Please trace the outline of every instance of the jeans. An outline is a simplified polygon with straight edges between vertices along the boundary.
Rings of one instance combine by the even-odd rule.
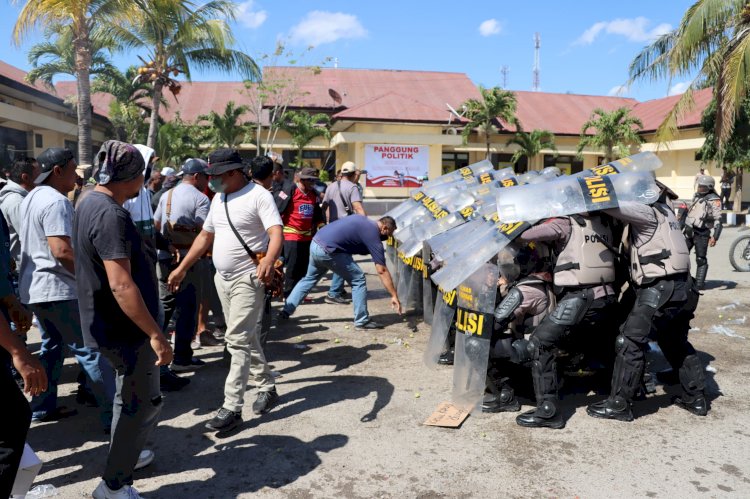
[[[248,379],[250,375],[259,391],[272,391],[276,386],[261,345],[258,324],[265,302],[265,288],[255,275],[248,273],[232,280],[224,280],[218,272],[215,277],[216,288],[224,310],[227,326],[224,338],[231,358],[229,371],[225,383],[223,408],[235,412],[241,412]]]
[[[39,320],[42,341],[39,359],[46,371],[49,382],[48,390],[32,398],[31,407],[34,418],[43,418],[57,408],[58,383],[61,375],[64,357],[63,349],[65,345],[75,357],[91,382],[90,387],[96,398],[101,411],[100,417],[105,427],[109,427],[112,419],[112,407],[115,390],[115,380],[113,368],[96,348],[84,346],[77,299],[53,302],[29,304],[29,307]]]
[[[307,274],[295,287],[284,305],[284,310],[291,316],[304,298],[324,275],[330,270],[339,275],[352,286],[352,300],[354,311],[354,322],[356,326],[361,326],[369,322],[369,314],[367,308],[367,297],[366,278],[363,271],[353,259],[352,255],[344,253],[327,253],[313,240],[310,250],[310,259]]]
[[[150,346],[150,341],[144,341],[140,346],[102,347],[101,352],[112,364],[116,373],[116,385],[110,446],[102,478],[110,489],[117,489],[133,483],[132,474],[140,453],[143,449],[150,432],[156,425],[162,405],[158,370],[155,364],[157,357]]]
[[[168,289],[167,280],[169,274],[176,266],[165,260],[159,260],[157,268],[157,275],[159,282],[159,295],[164,308],[164,316],[163,331],[166,331],[173,315],[175,319],[174,363],[179,364],[189,364],[193,355],[193,351],[190,345],[195,335],[197,326],[199,298],[202,292],[202,285],[201,278],[205,278],[205,267],[207,263],[205,259],[199,259],[187,272],[179,290],[175,294]]]
[[[22,455],[31,417],[29,405],[6,366],[11,363],[9,354],[0,347],[0,391],[3,395],[3,422],[0,426],[0,497],[9,497]]]
[[[329,290],[327,294],[330,297],[343,297],[345,293],[345,282],[343,278],[337,273],[333,273],[331,284]]]

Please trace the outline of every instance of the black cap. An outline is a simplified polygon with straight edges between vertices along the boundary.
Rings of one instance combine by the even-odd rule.
[[[315,180],[319,179],[319,174],[317,169],[312,167],[305,167],[300,170],[299,177],[302,180]]]
[[[38,185],[43,183],[52,172],[55,166],[64,166],[71,160],[75,158],[75,156],[72,151],[66,148],[49,148],[44,151],[38,156],[37,161],[40,166],[41,172],[33,182]]]
[[[181,170],[178,174],[178,176],[187,175],[197,174],[201,173],[206,174],[208,167],[208,163],[202,159],[196,158],[190,158],[182,165]]]
[[[206,173],[213,176],[220,175],[231,170],[244,168],[246,166],[242,163],[242,159],[237,150],[233,149],[223,148],[224,149],[219,149],[209,154],[208,161],[208,169]]]

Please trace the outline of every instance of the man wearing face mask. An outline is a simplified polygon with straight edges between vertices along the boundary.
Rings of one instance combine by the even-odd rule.
[[[381,282],[391,296],[391,306],[400,314],[402,310],[392,279],[385,262],[385,254],[382,242],[392,235],[396,228],[396,222],[392,217],[384,216],[376,222],[361,215],[350,215],[324,227],[316,234],[311,243],[309,264],[306,276],[298,282],[287,299],[279,316],[283,321],[290,316],[316,284],[329,270],[339,275],[352,286],[352,301],[354,309],[354,324],[356,330],[382,329],[382,325],[370,319],[367,307],[367,296],[366,275],[353,259],[352,254],[371,255]]]
[[[205,425],[208,429],[224,432],[232,430],[242,422],[241,414],[249,374],[258,390],[258,396],[253,405],[253,412],[259,415],[268,412],[278,400],[275,384],[261,346],[257,324],[264,305],[265,283],[270,282],[274,264],[280,254],[282,245],[282,222],[271,193],[256,183],[249,181],[244,172],[245,167],[238,152],[231,149],[219,149],[209,155],[209,187],[216,192],[202,230],[180,264],[169,276],[168,283],[173,292],[179,288],[188,270],[213,244],[212,257],[217,271],[215,282],[227,323],[225,338],[231,362],[224,390],[224,402],[214,418]]]
[[[179,252],[173,255],[166,251],[159,250],[157,273],[159,281],[160,297],[164,310],[164,328],[165,332],[173,315],[175,318],[174,360],[171,369],[176,372],[193,370],[202,366],[206,363],[194,357],[191,344],[196,328],[199,298],[202,292],[202,282],[208,274],[207,263],[204,254],[188,271],[180,289],[173,293],[167,284],[168,275],[179,263],[180,258],[185,255],[199,233],[208,214],[210,203],[207,196],[202,192],[208,184],[207,163],[201,159],[191,158],[184,163],[179,175],[181,182],[161,197],[154,216],[155,227]]]

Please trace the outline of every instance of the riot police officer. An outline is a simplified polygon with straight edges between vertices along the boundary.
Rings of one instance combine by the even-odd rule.
[[[500,363],[509,361],[516,364],[523,364],[529,361],[528,343],[525,338],[554,307],[555,301],[549,269],[549,251],[545,244],[513,244],[499,253],[500,282],[499,286],[508,290],[500,293],[503,297],[494,312],[494,322],[490,353],[491,362]],[[491,368],[488,373],[487,388],[481,407],[483,412],[514,412],[520,410],[520,405],[516,398],[508,377],[501,377],[502,368],[498,369]]]
[[[662,195],[653,206],[628,202],[605,212],[629,224],[630,260],[630,281],[636,293],[635,302],[616,340],[616,355],[610,396],[602,401],[588,406],[587,413],[592,417],[629,421],[633,421],[632,400],[641,383],[645,367],[645,353],[651,330],[656,331],[656,339],[667,360],[678,373],[683,395],[674,399],[675,404],[697,415],[706,416],[708,408],[704,392],[705,378],[703,367],[687,337],[699,296],[690,275],[689,251],[673,211],[667,205],[667,196],[677,197],[661,183]]]
[[[559,429],[565,426],[559,407],[556,356],[555,348],[573,327],[581,323],[602,324],[616,305],[616,297],[612,284],[615,280],[615,257],[612,247],[615,237],[612,225],[608,219],[598,214],[584,214],[550,219],[529,229],[519,236],[520,241],[546,241],[555,245],[556,261],[553,270],[554,286],[561,288],[555,309],[543,319],[531,335],[528,348],[532,358],[531,368],[537,408],[517,416],[516,423],[526,427],[546,427]]]
[[[688,251],[695,247],[696,261],[696,270],[695,281],[699,290],[704,289],[708,269],[707,250],[709,246],[714,247],[722,231],[721,214],[721,199],[715,190],[715,181],[713,177],[706,175],[701,175],[696,179],[697,191],[687,212],[685,223],[685,234],[687,241]],[[713,228],[713,235],[710,233]]]

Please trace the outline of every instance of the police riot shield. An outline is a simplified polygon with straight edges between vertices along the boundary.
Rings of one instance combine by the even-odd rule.
[[[385,247],[386,265],[391,275],[394,286],[397,286],[398,282],[398,273],[399,269],[398,264],[398,243],[391,235],[386,241]]]
[[[457,406],[471,412],[481,401],[485,390],[493,323],[493,315],[497,290],[498,268],[497,263],[491,262],[483,265],[457,288],[456,332],[452,398],[452,402]]]
[[[417,257],[406,257],[403,253],[399,251],[399,260],[401,263],[399,271],[399,278],[397,288],[397,293],[403,309],[405,310],[421,310],[422,306],[421,290],[422,286],[422,266],[423,264],[421,256]]]
[[[620,202],[636,202],[647,204],[655,202],[658,198],[659,190],[651,173],[643,172],[575,177],[561,177],[543,184],[530,184],[509,190],[497,198],[497,209],[500,219],[504,222],[513,222],[543,219],[618,207]]]
[[[423,304],[422,308],[423,312],[423,319],[426,324],[431,325],[434,307],[435,293],[434,294],[435,287],[430,278],[431,269],[429,265],[431,258],[431,250],[428,243],[424,242],[422,246],[422,296]]]
[[[437,288],[437,295],[435,299],[431,332],[423,358],[425,365],[432,368],[437,367],[439,357],[445,352],[450,349],[452,345],[448,343],[450,329],[454,323],[457,301],[457,294],[456,290],[447,291],[441,288]]]

